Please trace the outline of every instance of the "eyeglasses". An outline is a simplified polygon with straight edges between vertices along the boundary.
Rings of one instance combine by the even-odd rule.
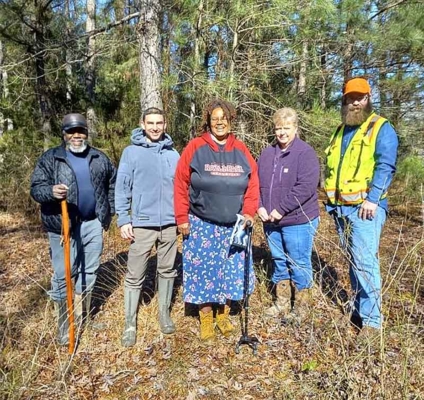
[[[88,136],[88,133],[84,130],[86,129],[80,128],[72,128],[68,130],[63,132],[68,136],[72,136],[76,134],[79,134],[83,136]]]
[[[223,118],[219,118],[215,117],[211,118],[211,122],[213,123],[222,122],[227,122],[227,117],[225,116],[221,117]]]

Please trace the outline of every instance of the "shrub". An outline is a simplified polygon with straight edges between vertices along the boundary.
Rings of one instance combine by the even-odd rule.
[[[424,187],[424,158],[416,155],[411,155],[406,157],[398,163],[396,179],[397,183],[403,188],[403,195],[408,198],[408,200],[413,202],[416,201],[420,202],[424,201],[423,193]]]

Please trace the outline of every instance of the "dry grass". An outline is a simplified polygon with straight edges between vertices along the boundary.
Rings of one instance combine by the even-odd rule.
[[[424,392],[423,249],[423,225],[418,216],[413,218],[398,206],[396,216],[386,224],[381,247],[381,261],[384,283],[384,313],[386,317],[378,351],[375,355],[356,346],[356,331],[352,328],[342,310],[349,294],[349,283],[346,263],[338,245],[331,220],[323,214],[316,242],[316,287],[313,306],[309,310],[309,321],[298,328],[282,326],[278,319],[265,319],[261,314],[270,301],[265,281],[268,258],[259,228],[255,237],[255,262],[260,280],[251,299],[250,330],[261,341],[257,358],[244,346],[238,355],[234,351],[240,332],[228,339],[220,337],[212,344],[201,343],[198,338],[198,320],[185,315],[187,311],[182,301],[180,286],[172,313],[178,329],[176,334],[167,337],[161,334],[156,321],[157,311],[156,296],[141,307],[138,316],[138,334],[136,347],[129,349],[121,348],[120,341],[123,325],[123,295],[122,282],[127,244],[120,240],[115,229],[106,234],[98,302],[101,306],[94,320],[107,323],[107,330],[99,332],[89,325],[83,332],[75,355],[70,359],[67,350],[56,346],[54,341],[56,324],[46,292],[49,286],[50,270],[47,240],[40,230],[37,222],[31,224],[21,215],[0,214],[0,279],[0,398],[12,399],[283,399],[419,399]],[[154,282],[153,268],[148,282]]]

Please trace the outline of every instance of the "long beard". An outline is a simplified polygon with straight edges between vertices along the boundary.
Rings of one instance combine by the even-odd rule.
[[[87,140],[83,140],[83,144],[79,147],[75,147],[69,142],[67,142],[66,146],[69,151],[73,153],[83,153],[87,148],[88,144]]]
[[[341,114],[342,118],[342,122],[346,125],[351,126],[356,126],[360,125],[366,121],[372,112],[372,105],[370,101],[368,101],[365,107],[354,107],[353,104],[346,104],[342,105]]]

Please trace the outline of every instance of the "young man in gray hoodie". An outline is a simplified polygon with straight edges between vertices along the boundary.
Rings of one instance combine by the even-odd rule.
[[[144,280],[152,246],[156,243],[157,251],[159,322],[161,331],[166,334],[175,333],[175,326],[170,316],[170,306],[174,281],[178,272],[173,268],[177,250],[177,234],[173,203],[173,182],[179,154],[173,147],[173,142],[170,136],[165,133],[166,125],[163,111],[153,107],[144,111],[140,128],[133,130],[131,138],[131,145],[124,149],[118,171],[115,194],[116,210],[122,238],[132,241],[129,250],[124,292],[125,314],[125,327],[121,342],[124,347],[134,346],[136,339],[136,317],[142,284]]]

